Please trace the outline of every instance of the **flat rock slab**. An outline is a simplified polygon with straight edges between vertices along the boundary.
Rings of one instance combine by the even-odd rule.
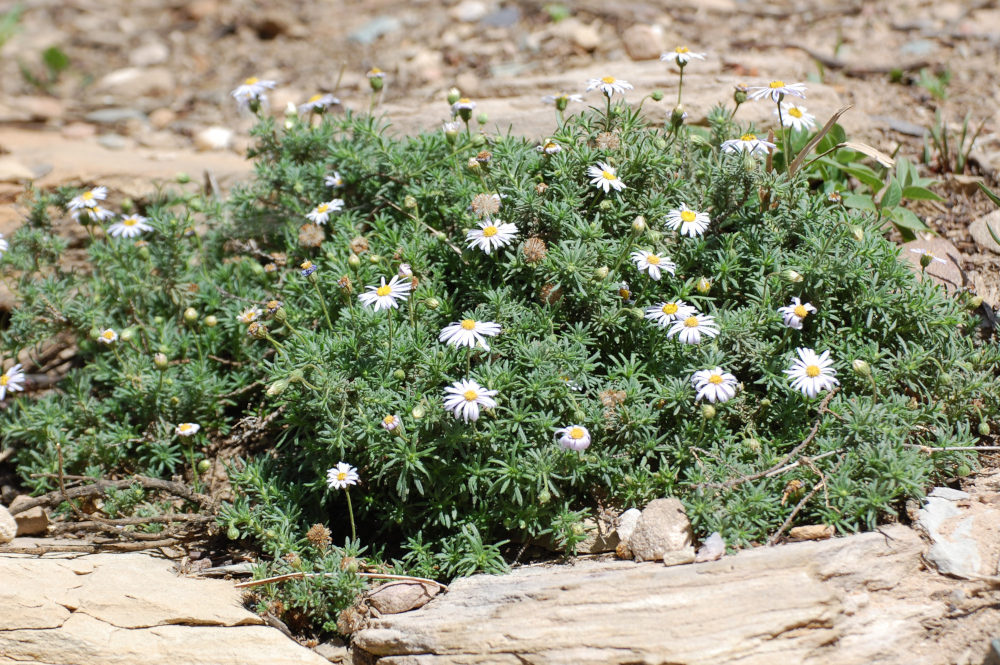
[[[138,553],[126,554],[69,555],[37,557],[9,554],[0,556],[0,665],[34,663],[52,665],[118,664],[170,665],[185,664],[242,665],[249,662],[322,664],[328,661],[290,640],[242,606],[240,593],[229,581],[188,578],[174,574],[170,561]]]
[[[853,537],[751,550],[710,563],[670,567],[660,564],[589,560],[570,566],[525,567],[505,576],[477,576],[453,582],[449,591],[415,612],[381,617],[353,636],[355,652],[367,651],[378,665],[540,664],[563,665],[630,664],[714,665],[731,662],[767,665],[779,662],[832,665],[876,662],[921,665],[952,663],[957,649],[987,650],[991,631],[1000,623],[1000,611],[991,606],[947,620],[950,599],[970,597],[971,591],[954,594],[964,583],[927,571],[920,560],[926,546],[916,531],[898,526]],[[927,628],[939,620],[946,634]]]

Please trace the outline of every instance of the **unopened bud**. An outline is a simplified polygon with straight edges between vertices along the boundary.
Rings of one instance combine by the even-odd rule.
[[[468,168],[472,170],[478,170],[480,167],[480,162],[474,157],[470,157],[467,163]]]
[[[185,184],[190,183],[191,179],[190,175],[185,172],[180,172],[175,175],[175,181],[179,184]]]
[[[926,268],[933,262],[934,257],[930,252],[925,252],[920,255],[919,263],[922,268]]]
[[[544,505],[551,501],[552,496],[550,491],[547,489],[543,489],[538,495],[537,499],[539,504]]]
[[[657,102],[661,101],[664,97],[663,91],[658,90],[654,90],[650,95],[651,99]]]
[[[765,409],[771,406],[772,402],[769,398],[762,398],[759,403],[761,408]]]
[[[977,295],[970,298],[968,302],[970,308],[974,310],[979,308],[983,302],[983,298]]]
[[[393,373],[393,377],[398,380],[404,380],[406,377],[405,371],[401,369],[396,369]]]
[[[683,106],[679,104],[671,111],[670,122],[672,127],[676,129],[678,127],[683,124],[684,119],[688,116]]]
[[[199,473],[204,474],[211,470],[211,463],[208,459],[203,459],[198,462],[197,468]]]
[[[716,410],[714,406],[710,404],[703,404],[701,408],[703,419],[710,420],[714,418],[716,414]]]
[[[153,359],[154,365],[158,371],[162,371],[166,370],[169,366],[169,362],[166,354],[162,353],[156,353]]]
[[[373,264],[377,264],[381,262],[383,257],[381,255],[372,253],[369,257],[369,261]]]
[[[432,310],[436,310],[440,307],[441,303],[437,298],[433,297],[426,299],[425,304],[428,308]]]
[[[854,359],[852,362],[852,371],[857,375],[863,377],[871,377],[871,368],[868,362],[861,359]]]
[[[183,315],[184,319],[187,323],[192,323],[196,322],[198,318],[198,314],[197,310],[192,307],[187,307],[184,311]]]
[[[417,201],[415,197],[411,195],[408,195],[404,197],[403,207],[407,209],[415,209],[417,206]]]
[[[609,267],[605,265],[598,268],[594,270],[594,279],[598,281],[602,281],[608,277],[609,273]]]
[[[991,432],[989,424],[984,420],[979,422],[978,429],[978,433],[982,436],[988,436]]]
[[[205,316],[204,323],[208,328],[213,328],[218,325],[218,318],[214,315]]]
[[[740,83],[735,86],[733,98],[737,106],[746,102],[748,97],[748,87],[744,84]]]
[[[654,229],[650,229],[646,235],[647,238],[650,242],[655,244],[659,242],[662,237],[662,233]]]
[[[794,270],[790,269],[786,269],[780,273],[781,277],[785,280],[792,283],[799,283],[803,281],[804,277],[798,272]]]
[[[864,240],[865,233],[863,228],[857,225],[853,225],[849,228],[854,239],[858,242],[860,242]]]
[[[239,529],[235,526],[229,526],[226,532],[226,535],[229,540],[238,540],[240,537],[240,533]]]
[[[449,106],[455,104],[461,97],[460,91],[456,87],[452,87],[447,94],[447,101]]]
[[[124,342],[128,342],[134,339],[136,332],[135,328],[130,327],[121,331],[119,335],[120,341]]]
[[[700,277],[696,283],[695,287],[698,292],[703,295],[709,293],[712,285],[711,281],[704,277]]]
[[[647,224],[645,218],[641,215],[635,217],[631,225],[633,235],[638,236],[645,232],[647,229]]]
[[[612,210],[614,206],[613,205],[612,201],[608,199],[603,199],[598,205],[598,209],[605,212]]]
[[[266,390],[267,395],[272,397],[280,395],[286,390],[289,384],[289,380],[285,379],[279,379],[270,385]]]
[[[423,406],[418,404],[418,405],[414,407],[411,411],[411,416],[416,420],[422,419],[426,414],[426,412]]]
[[[944,372],[939,375],[938,380],[939,383],[944,386],[950,386],[953,381],[952,374]]]
[[[761,444],[759,440],[755,438],[748,438],[743,441],[744,445],[752,452],[759,452],[761,448]]]

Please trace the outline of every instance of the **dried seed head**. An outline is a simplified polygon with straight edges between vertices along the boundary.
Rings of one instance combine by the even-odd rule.
[[[523,256],[528,263],[536,263],[542,261],[545,257],[547,253],[546,243],[540,238],[536,237],[531,237],[526,240],[522,248]]]
[[[476,160],[482,165],[487,165],[491,162],[492,156],[491,152],[485,150],[477,153]]]
[[[496,214],[500,209],[501,202],[499,196],[495,194],[489,194],[481,193],[473,197],[471,207],[474,214],[481,218],[486,217],[490,217]]]
[[[321,524],[314,524],[308,531],[306,535],[307,540],[316,547],[321,550],[325,550],[332,542],[330,529]]]
[[[353,290],[352,281],[346,274],[339,279],[337,283],[338,287],[348,294],[350,294]]]
[[[546,183],[542,182],[536,185],[535,190],[538,195],[542,195],[546,192],[549,187]]]
[[[599,397],[603,405],[608,408],[613,408],[618,405],[624,403],[626,396],[626,391],[609,389],[600,393]]]
[[[561,300],[563,295],[563,291],[561,287],[551,284],[545,284],[540,290],[540,298],[543,303],[550,305],[555,304]]]
[[[325,238],[325,234],[322,227],[315,224],[309,223],[301,226],[298,236],[299,245],[304,248],[312,248],[319,247]]]
[[[366,238],[362,236],[357,236],[350,241],[349,246],[353,253],[359,255],[369,250],[369,244]]]

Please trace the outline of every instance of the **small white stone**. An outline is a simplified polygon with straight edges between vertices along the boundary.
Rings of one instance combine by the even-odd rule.
[[[627,542],[631,536],[641,515],[641,511],[635,508],[631,508],[623,512],[617,519],[616,528],[619,539],[623,542]]]
[[[228,149],[232,143],[234,132],[226,127],[216,126],[212,126],[198,132],[194,137],[194,142],[197,149],[202,151],[223,150]]]
[[[693,546],[689,546],[682,549],[664,552],[662,559],[665,566],[671,566],[687,564],[695,561],[696,556]]]

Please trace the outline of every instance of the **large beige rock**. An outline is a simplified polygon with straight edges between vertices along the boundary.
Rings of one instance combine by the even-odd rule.
[[[691,526],[681,502],[675,498],[665,498],[652,501],[644,508],[628,541],[628,546],[635,560],[642,561],[664,560],[665,554],[675,552],[685,552],[692,546],[693,536]],[[686,554],[679,558],[669,556],[667,560],[679,563],[694,560],[694,550],[690,548],[690,559]]]
[[[966,651],[980,663],[1000,617],[994,604],[955,614],[949,608],[965,596],[971,607],[983,604],[960,591],[963,583],[927,570],[920,559],[925,546],[917,532],[902,526],[889,526],[879,533],[751,550],[710,563],[666,568],[661,564],[586,560],[567,566],[525,567],[505,576],[477,576],[452,582],[449,591],[415,612],[383,616],[353,635],[353,647],[378,657],[377,665],[444,665],[544,663],[548,665],[671,663],[690,665],[801,663],[807,665],[853,665],[870,664],[943,665],[956,662],[956,656]],[[930,630],[925,626],[947,626],[947,630]]]
[[[17,536],[29,536],[38,535],[46,533],[49,523],[48,516],[44,508],[40,506],[36,506],[27,510],[18,512],[19,507],[32,498],[27,495],[18,495],[11,503],[10,509],[17,524]]]
[[[0,505],[0,544],[7,543],[14,539],[17,534],[17,523],[6,507]]]
[[[280,631],[263,625],[262,619],[242,606],[240,593],[229,581],[188,578],[174,574],[170,561],[136,553],[34,558],[24,555],[0,555],[0,665],[25,662],[66,665],[142,663],[146,665],[209,664],[241,665],[250,662],[319,664],[328,661],[285,637]]]

